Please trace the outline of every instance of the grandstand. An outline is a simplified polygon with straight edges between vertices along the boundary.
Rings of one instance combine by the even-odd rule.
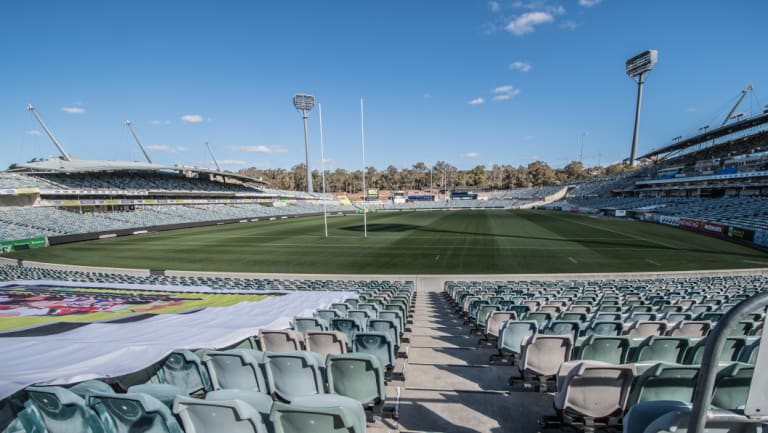
[[[91,268],[0,259],[0,364],[0,432],[258,432],[475,432],[619,429],[644,432],[678,431],[711,405],[708,422],[722,431],[755,431],[765,402],[757,402],[751,384],[768,360],[760,359],[768,280],[765,269],[629,275],[265,275],[164,270]],[[257,179],[204,169],[150,164],[52,160],[19,165],[0,176],[0,237],[11,249],[222,223],[333,213],[354,213],[364,207],[376,211],[543,208],[630,218],[679,227],[763,247],[768,245],[768,189],[763,132],[680,154],[636,170],[578,183],[487,192],[451,200],[378,201],[345,205],[331,195],[274,190]]]

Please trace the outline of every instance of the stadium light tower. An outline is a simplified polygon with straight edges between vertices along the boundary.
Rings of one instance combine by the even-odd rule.
[[[651,71],[656,64],[658,59],[658,50],[647,50],[626,61],[626,72],[628,76],[637,82],[638,87],[632,147],[629,162],[630,167],[634,165],[636,155],[639,127],[643,83],[646,74]]]
[[[314,96],[306,94],[296,94],[293,99],[294,107],[301,112],[304,126],[305,152],[307,175],[307,190],[308,194],[313,192],[311,171],[310,167],[309,154],[308,120],[308,115],[314,106],[315,102]]]

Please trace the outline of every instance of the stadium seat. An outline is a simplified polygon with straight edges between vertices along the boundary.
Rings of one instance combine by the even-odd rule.
[[[345,317],[346,309],[343,314],[341,311],[333,309],[319,309],[315,311],[314,316],[328,323],[335,318],[340,318]]]
[[[638,403],[657,400],[674,400],[688,403],[692,401],[694,389],[698,378],[699,367],[676,364],[662,363],[657,363],[646,369],[637,377],[631,391],[628,403],[629,407]]]
[[[510,320],[516,320],[516,314],[511,311],[494,311],[488,317],[484,333],[479,342],[489,342],[493,343],[497,342],[500,335],[501,329],[503,327],[504,323]]]
[[[558,320],[554,320],[549,322],[546,328],[542,332],[543,334],[554,335],[571,335],[575,341],[579,337],[581,330],[581,322],[576,321]]]
[[[395,365],[395,358],[394,345],[388,334],[380,332],[363,332],[355,334],[352,341],[353,352],[360,353],[368,353],[376,356],[379,360],[382,366],[391,371]]]
[[[743,410],[747,399],[754,370],[754,365],[738,363],[733,363],[723,368],[718,371],[712,396],[712,405],[717,408],[733,410]]]
[[[180,397],[175,400],[173,411],[180,419],[186,433],[268,433],[267,429],[262,417],[258,410],[240,399],[225,401],[207,400]]]
[[[87,399],[88,396],[92,394],[99,393],[103,394],[108,393],[115,393],[111,386],[104,382],[99,380],[89,380],[74,385],[68,388],[68,389],[84,399]]]
[[[261,329],[259,332],[259,339],[263,352],[278,352],[303,350],[303,336],[299,332],[287,329],[285,330],[265,330]]]
[[[308,395],[321,394],[325,392],[323,378],[321,370],[324,366],[322,356],[314,352],[302,351],[295,351],[291,352],[266,352],[265,357],[265,363],[268,386],[272,394],[283,401],[290,402],[299,397]]]
[[[622,321],[593,321],[587,325],[587,326],[584,330],[584,334],[587,336],[593,335],[606,336],[618,336],[622,334],[624,326]]]
[[[225,390],[218,390],[210,392],[205,396],[205,400],[210,401],[226,401],[239,400],[246,403],[253,408],[259,413],[266,427],[267,432],[272,432],[273,430],[269,417],[271,410],[274,401],[270,395],[261,392],[237,389],[227,389]]]
[[[398,327],[393,319],[371,319],[368,323],[367,332],[382,332],[388,334],[394,346],[396,352],[400,346],[400,335],[398,331]]]
[[[563,389],[558,391],[555,396],[554,405],[559,412],[564,422],[571,425],[571,418],[582,419],[586,426],[593,426],[595,421],[604,418],[610,418],[607,424],[612,425],[618,424],[618,420],[624,411],[635,372],[634,365],[592,365],[584,363],[571,370],[564,382]]]
[[[29,398],[25,404],[28,409],[33,410],[40,416],[34,418],[35,422],[39,420],[42,425],[25,425],[26,431],[34,431],[56,433],[76,432],[81,433],[104,433],[104,428],[99,418],[87,405],[85,400],[73,392],[65,388],[56,386],[46,386],[42,387],[33,386],[25,388]]]
[[[578,345],[577,350],[576,359],[600,361],[616,365],[625,363],[628,357],[631,345],[629,338],[624,336],[613,336],[591,335],[584,340]]]
[[[712,328],[713,324],[709,321],[703,321],[684,320],[677,322],[667,331],[670,336],[678,336],[698,338],[699,337],[706,337]]]
[[[87,401],[89,406],[97,413],[105,429],[105,433],[141,432],[146,433],[184,433],[167,405],[159,400],[147,394],[137,393],[118,394],[112,393],[96,393],[89,396]]]
[[[207,392],[213,389],[207,370],[203,365],[200,358],[189,350],[176,350],[168,356],[156,374],[160,382],[174,385],[183,389],[190,395]]]
[[[328,323],[316,317],[295,317],[293,320],[293,329],[305,336],[308,331],[326,331],[328,328]]]
[[[405,331],[405,321],[402,315],[399,311],[394,311],[390,310],[388,311],[381,311],[378,316],[379,319],[388,319],[393,320],[398,327],[398,331],[401,336]]]
[[[174,385],[166,384],[146,383],[144,384],[139,384],[131,386],[127,390],[128,393],[137,394],[146,394],[158,400],[170,408],[172,408],[173,402],[177,396],[182,396],[186,395],[184,390]]]
[[[385,370],[376,356],[366,353],[349,353],[341,355],[329,355],[326,359],[326,371],[328,383],[328,391],[332,394],[337,394],[352,398],[358,401],[365,407],[372,407],[373,413],[380,416],[386,399],[386,389],[384,380]]]
[[[305,341],[307,351],[315,352],[325,357],[330,354],[337,354],[348,353],[349,345],[346,334],[336,331],[327,331],[321,332],[317,331],[313,332],[311,331],[307,333]]]
[[[525,339],[538,333],[538,323],[534,321],[522,320],[510,320],[505,322],[500,331],[500,335],[497,344],[500,356],[504,356],[507,352],[518,356],[522,351],[522,344]]]
[[[345,334],[349,342],[353,341],[355,334],[364,330],[361,326],[358,320],[349,318],[336,318],[330,320],[330,330],[333,331],[341,332]]]
[[[365,330],[367,327],[368,321],[372,319],[377,317],[370,310],[360,309],[352,309],[347,312],[347,319],[353,319],[357,321],[361,329]]]
[[[663,321],[652,321],[637,321],[632,323],[626,331],[626,334],[631,338],[644,338],[650,336],[661,336],[665,335],[667,327],[667,322]]]
[[[545,388],[547,380],[556,376],[561,365],[570,359],[573,347],[573,340],[571,336],[547,335],[535,334],[523,340],[522,347],[522,351],[518,368],[522,375],[523,384],[527,383],[529,378],[533,378],[538,380],[538,385],[540,389]]]
[[[636,349],[636,353],[633,360],[635,362],[655,362],[682,363],[688,348],[690,340],[686,337],[667,337],[649,336],[644,339]]]
[[[207,351],[204,356],[204,362],[210,373],[213,389],[239,389],[270,392],[261,366],[264,362],[264,353],[245,349],[234,349],[227,351]]]
[[[270,418],[274,426],[275,433],[364,433],[366,426],[365,414],[362,406],[357,400],[344,396],[332,394],[320,395],[300,398],[290,404],[275,402],[273,406]]]

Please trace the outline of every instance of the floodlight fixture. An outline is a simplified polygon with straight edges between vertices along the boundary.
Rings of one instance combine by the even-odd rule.
[[[311,111],[315,104],[315,99],[313,95],[305,94],[296,94],[293,99],[294,107],[301,112],[304,126],[305,149],[305,153],[307,176],[307,193],[313,193],[312,182],[312,178],[309,157],[308,115],[310,110]]]
[[[658,60],[658,50],[647,50],[626,60],[626,71],[627,75],[637,82],[638,86],[634,127],[632,146],[629,161],[629,166],[633,166],[635,161],[638,139],[640,115],[642,96],[642,91],[645,75],[654,68]]]

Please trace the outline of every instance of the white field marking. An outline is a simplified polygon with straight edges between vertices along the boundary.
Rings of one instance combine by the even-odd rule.
[[[487,249],[510,250],[562,250],[585,251],[583,246],[564,247],[558,246],[549,247],[529,246],[470,246],[462,245],[460,248],[482,250]],[[322,244],[288,243],[268,243],[262,245],[264,246],[296,247],[309,248],[342,248],[361,246],[358,241],[353,243],[337,243],[332,245]],[[616,247],[594,247],[589,249],[596,251],[610,251],[614,250],[633,251],[649,251],[656,250],[667,251],[667,248],[648,246],[650,247],[638,248]],[[168,246],[177,247],[181,245],[194,247],[197,246],[209,245],[206,243],[192,243],[186,242],[182,244],[176,243],[154,243],[153,246]],[[458,246],[455,244],[448,244],[440,245],[432,244],[430,245],[414,246],[409,248],[418,249],[453,248]],[[766,264],[764,261],[759,263]]]
[[[578,263],[577,260],[572,257],[568,257],[568,258],[572,263],[576,264]]]
[[[676,249],[679,248],[673,245],[649,239],[644,237],[618,231],[602,227],[594,226],[574,219],[569,221],[576,224],[580,224],[594,229],[605,231],[617,234],[623,236],[647,242],[653,243],[664,246],[670,248]],[[565,218],[555,217],[562,220]]]
[[[768,265],[768,262],[766,261],[762,261],[746,260],[742,260],[742,262],[747,263],[753,264]]]
[[[659,266],[661,266],[661,264],[653,260],[649,259],[645,259],[646,261],[647,262],[654,265]]]

